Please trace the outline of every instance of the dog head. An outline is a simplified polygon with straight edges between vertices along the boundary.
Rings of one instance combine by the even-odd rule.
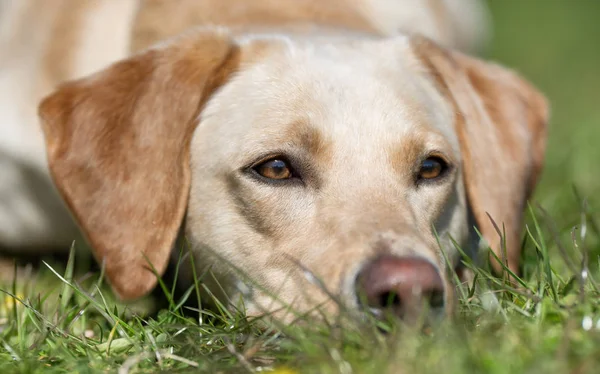
[[[418,314],[423,303],[439,311],[452,310],[453,291],[445,268],[458,266],[459,257],[449,238],[463,244],[470,240],[470,214],[498,257],[504,258],[502,248],[507,247],[507,266],[518,271],[520,226],[524,205],[535,184],[542,164],[547,112],[544,98],[521,78],[503,68],[443,49],[425,38],[293,40],[275,36],[233,38],[224,31],[200,31],[136,55],[90,77],[65,84],[42,103],[40,109],[52,177],[101,262],[116,293],[126,299],[139,297],[153,288],[157,281],[149,266],[162,275],[180,228],[191,242],[196,266],[210,267],[226,292],[242,292],[250,315],[257,315],[289,305],[296,311],[308,311],[317,306],[334,313],[339,304],[332,301],[332,295],[351,307],[382,308],[390,305],[402,317]],[[507,230],[503,244],[488,215]]]

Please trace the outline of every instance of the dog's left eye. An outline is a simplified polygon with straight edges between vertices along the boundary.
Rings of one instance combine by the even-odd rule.
[[[430,157],[422,161],[418,175],[418,179],[423,180],[429,180],[437,178],[442,175],[447,168],[445,161],[438,157]]]
[[[259,164],[253,167],[253,170],[261,176],[269,179],[276,180],[282,180],[289,179],[293,177],[292,170],[288,163],[282,159],[272,159]]]

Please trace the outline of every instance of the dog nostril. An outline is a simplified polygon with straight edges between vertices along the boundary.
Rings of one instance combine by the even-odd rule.
[[[439,290],[435,290],[428,293],[430,294],[426,296],[429,301],[429,307],[432,309],[439,309],[443,308],[445,303],[444,292]]]
[[[413,295],[423,300],[424,307],[425,305],[432,309],[438,309],[443,308],[445,303],[443,291],[435,290],[434,291],[422,292],[421,295]],[[395,309],[402,308],[402,299],[397,293],[393,292],[383,292],[379,297],[379,302],[376,304],[381,308],[393,308]]]
[[[411,320],[419,318],[421,314],[442,311],[445,306],[445,297],[443,281],[437,269],[429,261],[414,257],[405,258],[386,255],[379,257],[365,267],[360,273],[357,280],[357,292],[359,299],[363,305],[376,314],[380,315],[384,311],[389,312],[398,317]]]
[[[398,308],[402,307],[402,302],[400,297],[394,292],[383,292],[379,297],[379,301],[378,306],[382,308]]]

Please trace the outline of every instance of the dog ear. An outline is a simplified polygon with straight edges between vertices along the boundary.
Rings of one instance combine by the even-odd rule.
[[[498,258],[503,259],[511,270],[518,275],[521,247],[520,238],[523,215],[527,200],[533,191],[542,170],[546,139],[546,129],[549,115],[546,100],[537,90],[519,76],[505,68],[441,48],[431,41],[421,37],[414,37],[411,44],[417,56],[424,64],[431,78],[455,108],[456,116],[455,124],[463,161],[463,174],[469,203],[480,231]],[[496,261],[492,261],[495,271],[502,272],[502,266]],[[503,243],[493,221],[505,234]]]
[[[162,275],[184,216],[190,188],[189,148],[200,110],[212,91],[224,82],[237,64],[239,52],[229,36],[218,32],[205,32],[187,36],[165,46],[149,50],[117,63],[90,77],[67,83],[41,103],[39,110],[46,143],[49,167],[55,183],[94,250],[96,258],[104,264],[107,276],[116,294],[124,299],[136,298],[150,291],[158,281],[151,271],[149,263]]]

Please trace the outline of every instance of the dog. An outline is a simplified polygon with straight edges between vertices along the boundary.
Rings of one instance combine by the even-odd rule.
[[[6,179],[0,192],[0,245],[10,253],[38,253],[45,248],[67,248],[80,232],[104,267],[113,291],[125,301],[145,295],[157,284],[155,273],[163,274],[178,238],[186,237],[199,275],[209,268],[214,277],[205,281],[216,296],[243,301],[247,316],[271,315],[283,322],[318,308],[326,315],[336,315],[342,305],[353,310],[389,311],[409,321],[422,313],[451,314],[455,297],[448,270],[460,268],[460,255],[451,240],[473,254],[482,240],[506,264],[493,263],[499,272],[505,266],[518,274],[523,209],[539,178],[543,163],[549,105],[539,91],[511,70],[464,54],[479,49],[485,34],[485,9],[475,0],[414,1],[362,0],[272,0],[90,1],[58,0],[47,2],[2,2],[2,60],[0,113],[2,126],[0,170]]]

